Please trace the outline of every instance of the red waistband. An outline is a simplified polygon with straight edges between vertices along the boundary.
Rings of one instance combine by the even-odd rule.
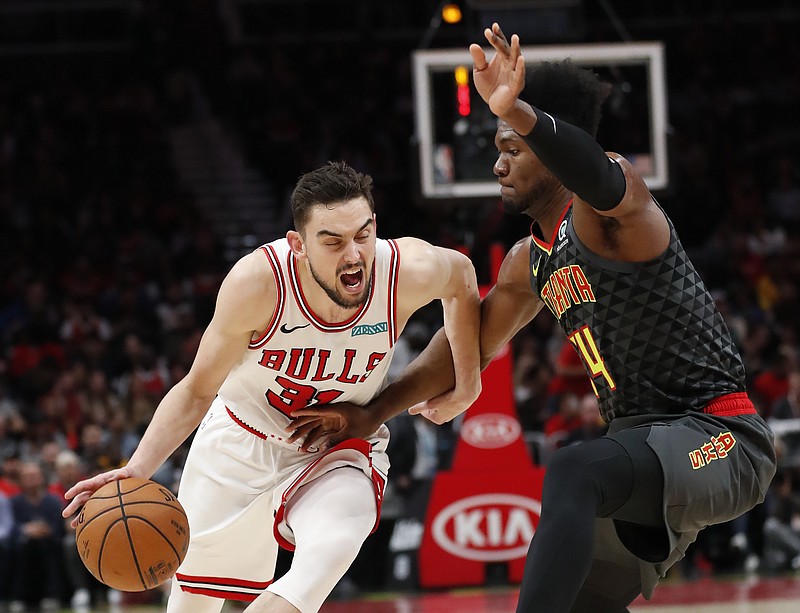
[[[752,402],[749,398],[746,392],[741,392],[737,393],[732,393],[717,397],[711,401],[704,407],[703,412],[707,414],[711,414],[723,416],[733,416],[745,414],[755,414],[757,412]]]
[[[265,440],[270,437],[276,438],[272,435],[268,435],[262,432],[251,426],[242,420],[237,416],[226,406],[226,410],[231,419],[238,425],[249,432],[258,437]]]

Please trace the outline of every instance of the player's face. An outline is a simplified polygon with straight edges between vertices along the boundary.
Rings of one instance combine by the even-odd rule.
[[[335,304],[343,308],[353,308],[361,306],[368,297],[376,246],[375,218],[366,199],[360,197],[335,205],[314,207],[304,230],[301,250],[295,249],[296,255],[307,260],[309,269],[315,281]]]
[[[538,203],[545,203],[554,193],[558,186],[558,181],[542,163],[525,142],[507,123],[499,121],[494,142],[498,151],[498,157],[493,167],[493,171],[501,187],[501,196],[505,212],[520,214],[525,213],[535,217]]]

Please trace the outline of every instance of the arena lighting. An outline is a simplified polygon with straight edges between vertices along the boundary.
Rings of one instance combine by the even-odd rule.
[[[462,12],[459,6],[454,3],[447,3],[442,8],[441,14],[444,22],[450,24],[455,24],[461,22],[462,18]]]
[[[460,116],[465,117],[469,115],[471,111],[470,93],[469,86],[469,69],[463,65],[455,67],[454,75],[457,86],[457,94],[458,112]]]

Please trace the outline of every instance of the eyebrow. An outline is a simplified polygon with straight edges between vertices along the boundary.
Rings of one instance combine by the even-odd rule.
[[[502,135],[498,136],[495,140],[497,144],[501,144],[505,143],[509,141],[514,141],[525,140],[515,132],[504,132]]]
[[[328,230],[323,229],[318,231],[316,235],[318,237],[333,237],[340,238],[344,235],[337,233]],[[357,230],[355,234],[358,234],[368,227],[374,223],[372,218],[370,218]]]

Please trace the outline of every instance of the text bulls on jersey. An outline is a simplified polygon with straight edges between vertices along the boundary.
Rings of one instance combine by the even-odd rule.
[[[264,349],[259,363],[262,367],[275,371],[295,380],[305,380],[318,382],[333,380],[341,383],[352,384],[363,382],[381,362],[386,356],[387,352],[366,352],[353,349],[344,349],[343,354],[343,360],[331,359],[331,350],[310,347],[308,348],[293,348],[289,350],[279,349]],[[329,366],[329,362],[334,364],[339,363],[342,367],[332,370]]]

